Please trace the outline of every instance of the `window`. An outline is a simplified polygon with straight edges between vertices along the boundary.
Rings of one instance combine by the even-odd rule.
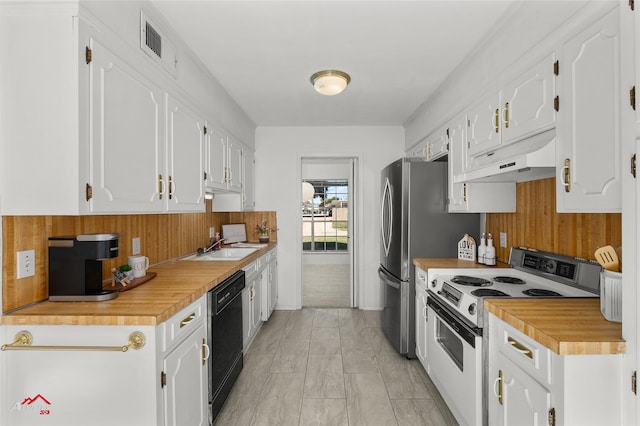
[[[348,204],[348,179],[326,179],[324,180],[304,180],[313,186],[313,198],[302,203],[303,229],[303,251],[344,252],[348,251],[348,221],[349,217]]]

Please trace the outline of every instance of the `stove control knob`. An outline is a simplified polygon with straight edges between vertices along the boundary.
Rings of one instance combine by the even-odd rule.
[[[434,278],[431,282],[431,287],[434,288],[435,288],[437,284],[437,280],[435,279]]]
[[[476,313],[476,305],[477,304],[473,303],[468,307],[468,311],[470,315],[475,315]]]

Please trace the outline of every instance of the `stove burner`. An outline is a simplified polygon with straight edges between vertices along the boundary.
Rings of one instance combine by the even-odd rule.
[[[533,288],[535,289],[531,289],[523,291],[522,293],[528,296],[537,297],[543,297],[550,296],[557,297],[562,296],[562,295],[556,292],[549,290],[541,289],[537,289]]]
[[[509,295],[505,293],[498,290],[481,288],[483,289],[479,289],[471,291],[471,294],[477,297],[510,297]]]
[[[526,281],[516,277],[504,276],[498,276],[493,278],[494,281],[502,283],[513,284],[518,284],[518,285],[527,283],[526,282]]]
[[[467,286],[472,286],[479,287],[490,286],[492,285],[491,281],[482,278],[469,276],[457,275],[450,280],[454,283]]]

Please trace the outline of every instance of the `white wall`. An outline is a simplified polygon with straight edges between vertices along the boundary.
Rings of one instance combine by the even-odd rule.
[[[381,309],[382,304],[377,273],[379,261],[379,208],[380,172],[382,167],[404,155],[404,129],[399,127],[258,127],[256,131],[256,210],[276,210],[278,222],[279,309],[297,309],[301,307],[301,224],[300,220],[301,178],[301,157],[319,156],[358,157],[358,173],[359,185],[358,200],[360,208],[357,220],[359,256],[358,306],[362,309]]]

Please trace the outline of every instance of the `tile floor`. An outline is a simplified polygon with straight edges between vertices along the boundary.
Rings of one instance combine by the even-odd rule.
[[[352,425],[415,425],[436,426],[457,424],[423,369],[418,360],[408,360],[394,351],[383,334],[379,321],[379,312],[344,308],[305,308],[298,311],[275,311],[269,321],[264,323],[244,359],[244,367],[215,425]]]

